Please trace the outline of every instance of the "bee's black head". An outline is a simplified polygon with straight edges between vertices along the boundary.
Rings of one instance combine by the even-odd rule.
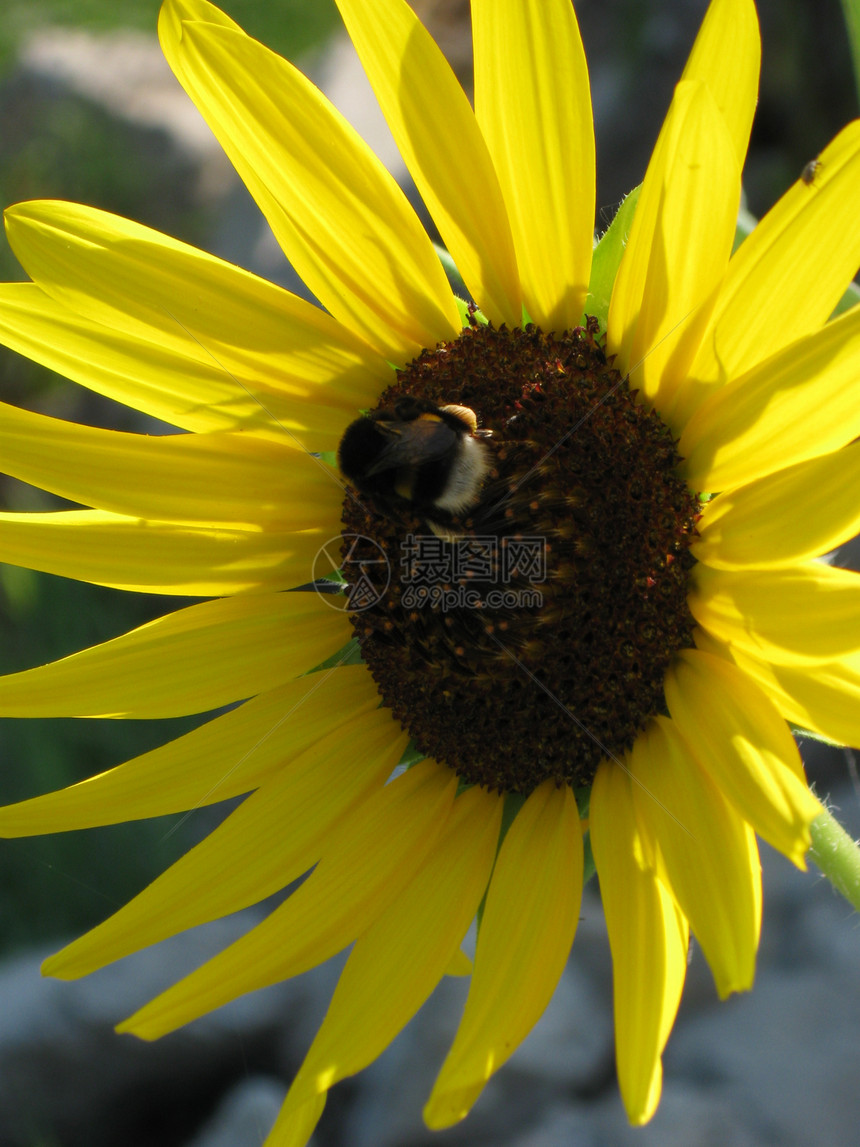
[[[396,436],[396,430],[392,429],[392,423],[397,423],[393,411],[378,411],[370,415],[359,418],[348,426],[340,442],[338,452],[338,465],[343,475],[351,482],[361,488],[367,478],[378,464],[384,453]],[[379,417],[382,415],[389,415],[392,417]]]

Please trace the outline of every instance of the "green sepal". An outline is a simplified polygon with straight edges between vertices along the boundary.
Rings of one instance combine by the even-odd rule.
[[[403,769],[405,771],[420,763],[426,759],[426,755],[419,750],[415,744],[414,740],[410,739],[396,767],[397,770]]]
[[[314,673],[344,666],[363,664],[363,659],[357,638],[351,638],[341,649],[319,664],[301,675],[306,676]]]
[[[434,242],[433,247],[443,267],[452,290],[456,296],[469,297],[469,292],[459,271],[452,257],[445,247]],[[458,297],[458,303],[463,300]]]
[[[589,815],[590,805],[590,800],[592,788],[590,785],[578,787],[573,790],[581,820],[587,819]]]
[[[459,297],[455,297],[455,301],[463,327],[471,326],[473,319],[482,325],[488,325],[488,320],[484,314],[472,304]]]
[[[831,319],[836,317],[860,303],[860,285],[853,280],[837,304],[831,316]]]
[[[596,875],[596,866],[594,860],[590,839],[590,832],[586,832],[583,837],[584,860],[583,875],[583,887]]]
[[[591,277],[585,310],[586,314],[597,318],[602,332],[607,329],[609,305],[614,284],[630,231],[641,188],[640,184],[631,191],[621,203],[608,229],[599,239],[593,251]]]
[[[804,728],[789,721],[789,727],[795,739],[800,738],[811,740],[835,748],[845,748],[844,744],[840,741],[832,739],[824,734]]]
[[[484,325],[488,323],[487,319],[471,300],[469,292],[451,255],[442,245],[434,243],[433,247],[444,269],[454,296],[454,300],[458,310],[462,326],[466,327],[472,324],[473,319]]]
[[[584,860],[583,877],[583,885],[587,884],[590,879],[595,875],[596,871],[590,840],[590,833],[586,832],[583,837]],[[574,793],[581,821],[586,820],[589,815],[591,791],[591,786],[584,786],[575,789]]]
[[[510,828],[519,812],[525,804],[527,798],[521,794],[515,793],[506,793],[504,800],[504,804],[497,848],[497,855]]]

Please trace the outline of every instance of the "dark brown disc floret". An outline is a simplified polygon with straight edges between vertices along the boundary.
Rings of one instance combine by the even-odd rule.
[[[452,767],[464,782],[525,794],[546,779],[578,786],[589,784],[602,757],[621,757],[653,714],[665,711],[663,678],[676,651],[692,644],[693,621],[686,602],[699,502],[676,473],[679,459],[671,432],[606,359],[593,320],[586,327],[549,335],[531,324],[524,329],[472,324],[457,339],[421,353],[380,398],[379,408],[389,408],[407,395],[443,407],[451,403],[476,411],[491,463],[476,503],[458,517],[435,515],[408,503],[380,506],[371,499],[347,497],[342,518],[353,564],[365,545],[370,559],[363,572],[379,579],[379,599],[351,615],[361,651],[384,701],[421,751]],[[382,549],[388,565],[373,560]]]

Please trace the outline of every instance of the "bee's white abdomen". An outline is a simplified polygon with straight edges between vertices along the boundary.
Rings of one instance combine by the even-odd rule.
[[[465,434],[461,439],[460,452],[456,465],[452,469],[446,488],[434,502],[436,506],[453,514],[462,513],[479,500],[481,485],[491,467],[489,452],[483,441]]]

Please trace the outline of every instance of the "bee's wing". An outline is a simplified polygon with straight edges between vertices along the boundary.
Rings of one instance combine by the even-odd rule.
[[[391,469],[403,467],[416,467],[443,457],[456,442],[457,434],[440,419],[425,416],[411,421],[394,424],[378,424],[380,429],[384,426],[384,432],[389,439],[375,461],[366,471],[369,476]]]

